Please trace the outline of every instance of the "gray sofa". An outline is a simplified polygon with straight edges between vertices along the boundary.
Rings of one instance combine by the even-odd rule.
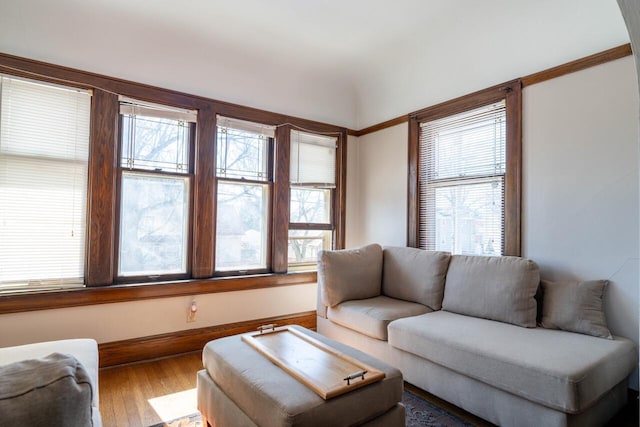
[[[96,341],[92,339],[68,339],[0,348],[0,426],[20,426],[101,427],[101,417],[99,410],[98,381],[98,349]]]
[[[399,368],[407,381],[480,417],[501,426],[603,426],[627,401],[627,378],[637,365],[637,349],[632,341],[609,334],[602,307],[606,281],[552,283],[540,280],[538,267],[533,261],[516,257],[494,257],[466,256],[408,248],[371,246],[341,251],[324,251],[319,254],[317,328],[321,334],[352,346]]]

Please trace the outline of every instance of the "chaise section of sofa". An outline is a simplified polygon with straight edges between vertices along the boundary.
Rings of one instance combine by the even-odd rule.
[[[360,264],[352,264],[350,280],[343,282],[332,277],[339,270],[323,269],[323,263],[331,264],[353,251],[330,251],[319,255],[318,332],[355,347],[400,368],[406,380],[487,420],[502,426],[597,426],[605,424],[626,402],[627,378],[637,364],[637,347],[629,339],[609,336],[603,316],[593,316],[593,312],[602,309],[601,298],[605,284],[576,284],[566,288],[553,288],[545,282],[548,296],[547,324],[557,329],[538,327],[536,294],[540,285],[538,268],[534,261],[516,257],[451,256],[445,253],[371,245],[357,250]],[[365,287],[373,291],[361,298],[327,301],[325,288],[337,285]],[[367,283],[358,283],[357,271],[364,266],[381,274],[366,276]],[[573,319],[567,325],[565,317],[568,311]],[[553,310],[564,314],[554,315]]]

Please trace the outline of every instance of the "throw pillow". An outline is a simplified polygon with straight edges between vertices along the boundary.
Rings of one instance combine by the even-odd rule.
[[[447,252],[430,251],[408,247],[385,247],[383,251],[383,264],[382,293],[387,296],[398,299],[423,304],[434,310],[441,310],[444,293],[445,279],[451,255]]]
[[[382,264],[383,255],[381,246],[376,243],[362,247],[348,250],[320,251],[318,258],[318,283],[321,288],[324,301],[326,305],[333,307],[344,301],[370,298],[379,296],[381,292]]]
[[[543,301],[541,326],[550,329],[558,329],[611,339],[613,338],[607,326],[604,311],[604,295],[608,281],[604,280],[588,281],[570,281],[554,282],[542,280],[543,292]]]
[[[526,327],[536,327],[536,302],[534,297],[539,283],[539,270],[536,263],[524,258],[507,256],[503,257],[453,255],[450,262],[445,284],[445,293],[443,303],[443,310],[471,316],[500,321]]]
[[[73,356],[54,353],[46,357],[17,362],[0,367],[0,425],[16,425],[85,426],[92,425],[92,387],[89,376],[84,368]]]

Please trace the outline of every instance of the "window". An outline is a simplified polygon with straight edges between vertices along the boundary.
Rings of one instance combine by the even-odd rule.
[[[123,99],[120,104],[121,124],[120,165],[120,203],[118,277],[138,277],[156,278],[172,275],[184,275],[188,273],[189,245],[190,188],[193,174],[190,157],[194,124],[196,120],[195,112]]]
[[[216,164],[217,192],[215,268],[217,272],[239,272],[267,270],[269,266],[269,212],[271,211],[272,157],[275,127],[218,116],[217,122]]]
[[[25,80],[0,75],[0,290],[22,290],[83,285],[85,256],[85,215],[86,211],[89,129],[91,98],[88,91]]]
[[[1,55],[0,66],[15,78],[0,73],[0,294],[0,309],[7,312],[120,301],[142,298],[193,294],[313,282],[315,275],[311,270],[285,276],[285,272],[310,269],[320,248],[344,248],[344,227],[346,132],[344,128],[135,83]],[[79,289],[68,292],[29,292],[72,287],[100,288],[123,283],[117,292]],[[25,75],[38,75],[41,81],[25,79]],[[312,130],[298,133],[290,130],[303,128]],[[218,280],[216,276],[238,276]],[[291,163],[290,155],[299,156]]]
[[[425,249],[447,251],[456,254],[495,255],[519,255],[519,218],[520,148],[519,81],[503,87],[494,88],[460,99],[428,109],[413,116],[410,146],[414,148],[414,154],[410,158],[410,170],[416,170],[415,202],[414,209],[417,224],[410,221],[410,237],[414,237],[414,245]]]
[[[321,249],[332,249],[334,223],[332,214],[334,202],[334,192],[336,185],[336,156],[337,138],[333,137],[292,130],[290,136],[290,145],[291,149],[290,158],[290,212],[288,258],[289,267],[295,269],[307,269],[315,267],[317,260],[317,254]]]

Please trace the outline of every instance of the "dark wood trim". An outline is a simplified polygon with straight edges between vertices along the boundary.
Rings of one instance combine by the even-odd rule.
[[[626,44],[579,59],[526,76],[522,78],[522,86],[525,87],[568,74],[586,69],[595,66],[626,57],[632,54],[631,44]]]
[[[233,335],[255,331],[259,326],[267,324],[276,324],[280,326],[296,324],[311,329],[316,329],[316,311],[311,311],[294,314],[253,320],[209,327],[194,329],[100,344],[98,345],[99,355],[99,364],[100,368],[164,357],[193,351],[202,350],[206,343],[212,340]]]
[[[427,120],[434,120],[465,111],[484,105],[499,101],[505,97],[507,93],[513,91],[516,87],[520,87],[520,80],[513,80],[508,82],[501,84],[466,95],[429,107],[414,112],[409,115],[411,120],[417,120],[420,122]]]
[[[287,271],[288,265],[288,227],[290,214],[289,209],[290,187],[290,136],[291,126],[282,126],[277,128],[276,133],[275,156],[274,173],[273,200],[274,206],[272,222],[272,230],[274,238],[272,240],[272,265],[271,267],[274,272],[283,272]]]
[[[195,156],[195,182],[193,190],[194,198],[193,232],[194,238],[192,266],[192,277],[196,279],[210,277],[214,274],[215,246],[214,241],[216,223],[215,210],[215,204],[217,187],[215,183],[216,171],[216,113],[209,108],[198,111],[198,124],[196,133]]]
[[[521,78],[522,84],[522,88],[528,86],[588,68],[625,57],[631,55],[632,53],[630,44],[626,44],[573,61],[539,72]],[[409,115],[404,115],[358,130],[348,129],[348,135],[359,137],[401,124],[409,121]]]
[[[409,115],[404,115],[364,128],[360,130],[349,130],[349,135],[355,136],[357,137],[372,133],[404,123],[409,122]]]
[[[115,209],[116,201],[116,176],[118,125],[118,99],[116,95],[99,90],[93,90],[91,110],[90,145],[88,176],[86,261],[85,268],[85,283],[89,286],[100,286],[112,283],[114,276],[115,237],[116,217]]]
[[[100,89],[104,91],[137,99],[144,101],[200,110],[210,108],[218,114],[230,117],[267,124],[276,125],[287,123],[315,132],[335,132],[340,129],[346,132],[346,128],[339,127],[334,125],[240,105],[173,90],[98,74],[3,53],[0,53],[0,72],[60,84],[89,89]]]
[[[419,247],[419,178],[418,174],[419,154],[419,141],[420,125],[418,119],[411,119],[409,122],[408,139],[408,173],[407,177],[408,181],[407,210],[407,247]]]
[[[506,171],[505,176],[504,199],[504,255],[521,256],[521,214],[522,192],[522,89],[521,80],[513,81],[511,88],[506,94],[506,112],[507,128],[506,151]]]
[[[3,314],[81,306],[124,302],[141,300],[203,294],[249,290],[312,283],[317,281],[316,272],[300,272],[298,273],[257,275],[251,276],[215,278],[143,284],[127,284],[47,292],[36,292],[24,294],[9,294],[0,296],[0,315]]]
[[[407,246],[419,247],[419,128],[421,122],[435,120],[496,102],[506,98],[507,130],[507,166],[505,182],[505,240],[504,255],[520,256],[521,168],[521,80],[515,80],[499,85],[420,110],[410,114],[409,128],[408,159],[408,183]]]
[[[347,148],[348,140],[346,132],[343,132],[338,139],[338,147],[336,151],[337,160],[336,165],[336,171],[337,179],[335,192],[335,196],[333,202],[333,215],[334,213],[333,223],[335,227],[334,232],[334,249],[344,249],[346,238],[346,202],[347,180]]]

